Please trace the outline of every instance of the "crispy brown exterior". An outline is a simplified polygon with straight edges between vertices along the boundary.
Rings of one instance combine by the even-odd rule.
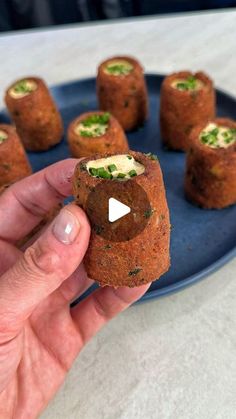
[[[130,57],[119,57],[121,56],[108,59],[98,66],[97,83],[97,95],[100,109],[102,110],[111,112],[118,120],[124,129],[128,131],[136,128],[144,123],[148,115],[148,100],[147,89],[142,67],[138,61]],[[114,59],[122,59],[126,60],[134,66],[133,71],[129,74],[125,76],[113,76],[104,72],[104,68],[109,61]]]
[[[0,145],[0,185],[1,187],[5,185],[10,184],[14,182],[31,174],[32,170],[26,154],[22,144],[16,132],[15,128],[10,125],[4,124],[0,124],[0,129],[4,130],[8,134],[8,138]]]
[[[47,87],[42,79],[34,77],[27,77],[27,78],[36,82],[38,87],[37,89],[28,95],[19,99],[12,98],[9,94],[9,90],[16,82],[11,85],[6,92],[5,99],[6,105],[16,126],[17,131],[26,149],[33,151],[43,151],[60,142],[63,134],[63,126],[62,119],[58,111],[55,103]]]
[[[205,124],[197,127],[192,131],[191,138],[191,147],[187,154],[185,181],[185,191],[187,199],[199,206],[210,209],[220,209],[236,203],[236,144],[231,145],[226,149],[223,148],[213,149],[201,143],[199,139],[199,134],[204,129]],[[217,118],[211,122],[232,128],[236,128],[236,122],[226,118]]]
[[[212,81],[207,75],[202,72],[198,72],[194,74],[188,71],[184,71],[172,74],[166,77],[163,82],[161,88],[160,115],[160,123],[161,135],[164,145],[170,149],[187,151],[189,145],[190,133],[195,126],[206,123],[209,120],[215,118],[215,93]],[[197,91],[181,91],[172,87],[171,84],[176,78],[185,78],[193,75],[204,83],[204,87]]]
[[[84,157],[92,155],[97,153],[102,154],[109,152],[110,153],[126,152],[129,148],[127,139],[123,130],[121,126],[117,120],[111,115],[108,128],[105,134],[99,137],[90,138],[86,137],[76,134],[74,130],[77,125],[89,116],[95,114],[95,113],[102,116],[103,112],[96,111],[94,112],[90,112],[84,113],[77,118],[72,121],[68,128],[68,132],[67,134],[70,151],[73,157]]]
[[[123,286],[133,287],[153,281],[157,279],[168,270],[170,263],[169,249],[170,231],[169,211],[166,200],[165,191],[161,170],[158,162],[152,160],[143,154],[138,152],[129,151],[129,154],[145,166],[145,172],[129,181],[135,182],[144,189],[150,201],[151,207],[154,211],[150,217],[145,229],[138,235],[129,241],[117,242],[107,240],[92,230],[89,247],[84,260],[85,267],[89,276],[98,282],[102,286],[107,285],[116,287]],[[74,180],[73,184],[76,203],[86,211],[86,203],[88,195],[95,186],[103,182],[110,182],[110,181],[91,177],[84,168],[84,164],[92,158],[99,158],[105,156],[94,156],[89,159],[85,159],[77,165],[74,176]],[[140,269],[136,274],[134,273],[136,268]],[[115,184],[117,181],[111,180]]]

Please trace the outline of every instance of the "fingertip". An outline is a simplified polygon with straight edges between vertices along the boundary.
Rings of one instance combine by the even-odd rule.
[[[64,207],[64,210],[66,210],[72,213],[76,218],[81,227],[86,229],[89,233],[90,231],[90,224],[88,218],[86,214],[81,207],[80,207],[74,202],[72,202]]]

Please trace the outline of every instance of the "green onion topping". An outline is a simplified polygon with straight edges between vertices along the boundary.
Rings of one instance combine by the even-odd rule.
[[[117,176],[117,178],[125,178],[126,176],[126,174],[122,173],[118,173]]]
[[[215,128],[207,132],[203,131],[200,136],[200,139],[203,144],[210,146],[214,148],[220,148],[221,146],[219,136],[221,134],[223,138],[223,143],[227,145],[228,145],[235,142],[236,140],[236,129],[228,129],[223,132],[220,133],[220,132],[219,128]]]
[[[197,80],[194,76],[190,76],[185,80],[187,81],[180,82],[176,84],[176,88],[179,90],[184,91],[195,90],[197,86]]]
[[[154,212],[155,211],[151,208],[147,210],[144,212],[144,217],[146,218],[150,218],[151,216]]]
[[[108,169],[110,173],[111,173],[117,170],[117,168],[115,164],[112,164],[108,166]]]
[[[27,80],[24,80],[17,82],[14,86],[13,88],[16,93],[29,93],[33,90],[32,87],[27,84]]]
[[[4,135],[0,135],[0,144],[2,144],[7,138],[8,137]]]
[[[123,63],[117,64],[113,63],[115,64],[108,64],[106,68],[107,72],[112,75],[127,75],[133,70],[133,66],[131,64],[127,63],[128,64]]]
[[[97,137],[105,134],[105,133],[107,129],[110,118],[110,113],[106,112],[100,115],[98,114],[94,114],[89,116],[79,124],[84,128],[80,128],[79,134],[84,137]]]
[[[91,175],[99,178],[107,179],[111,179],[113,178],[112,174],[107,171],[106,171],[104,167],[99,167],[101,168],[89,168],[89,171]]]
[[[130,177],[132,177],[137,176],[137,172],[133,169],[134,170],[130,170],[128,173]]]

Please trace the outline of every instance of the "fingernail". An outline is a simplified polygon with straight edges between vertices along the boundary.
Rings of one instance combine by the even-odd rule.
[[[79,233],[80,227],[80,225],[76,217],[69,211],[65,209],[63,209],[55,219],[53,224],[52,231],[57,240],[63,243],[64,244],[72,244],[75,240]]]

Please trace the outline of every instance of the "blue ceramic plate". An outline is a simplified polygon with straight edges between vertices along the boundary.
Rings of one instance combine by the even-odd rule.
[[[150,104],[150,116],[145,126],[135,132],[128,134],[128,138],[131,149],[146,152],[151,152],[157,154],[163,171],[168,203],[170,210],[172,228],[171,241],[171,268],[161,279],[153,283],[150,289],[141,300],[162,296],[174,292],[194,283],[216,270],[236,255],[236,206],[221,210],[202,210],[192,205],[185,200],[183,190],[183,185],[185,162],[185,153],[165,151],[161,145],[159,130],[159,110],[160,88],[163,76],[157,75],[147,75],[147,80]],[[95,79],[91,78],[52,87],[52,93],[62,114],[66,130],[70,121],[83,112],[97,109]],[[69,156],[67,144],[64,138],[63,142],[46,152],[38,153],[28,153],[33,169],[37,171],[46,166]],[[227,116],[236,120],[236,100],[225,93],[217,90],[217,111],[219,116]],[[0,122],[10,122],[4,110],[0,115]]]

